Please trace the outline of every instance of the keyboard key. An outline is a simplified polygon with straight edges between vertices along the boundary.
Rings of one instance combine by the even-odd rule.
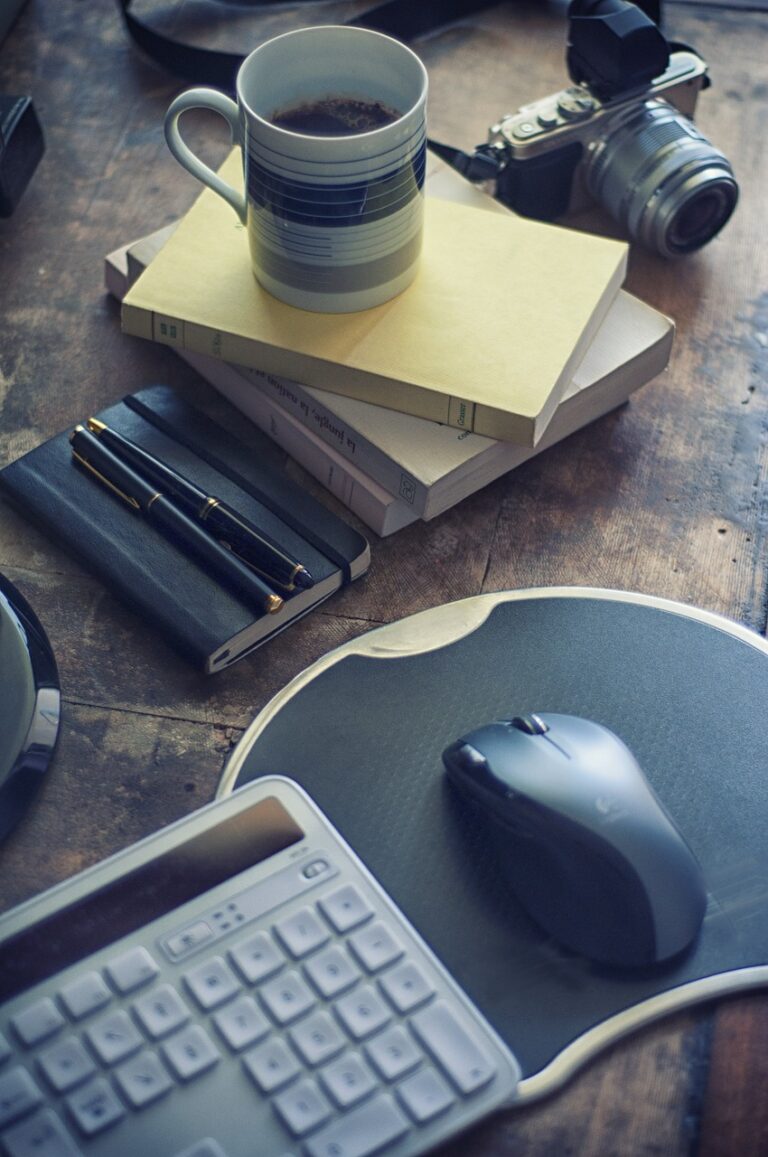
[[[313,1081],[306,1079],[295,1083],[287,1090],[274,1098],[273,1107],[294,1136],[301,1136],[324,1122],[331,1115],[331,1108],[326,1098]]]
[[[373,909],[358,889],[352,883],[342,886],[320,900],[319,906],[324,915],[338,933],[343,933],[367,920],[373,913]]]
[[[372,1092],[376,1086],[376,1082],[370,1070],[357,1053],[349,1052],[325,1066],[319,1073],[320,1079],[338,1107],[345,1109]]]
[[[259,991],[262,999],[275,1020],[281,1025],[289,1023],[310,1009],[317,1002],[308,986],[297,972],[289,971],[284,975],[266,982]]]
[[[220,1058],[220,1054],[204,1029],[198,1025],[191,1025],[168,1040],[162,1047],[163,1055],[177,1077],[185,1081],[194,1078],[214,1066]]]
[[[124,1059],[143,1045],[143,1038],[135,1024],[124,1010],[117,1010],[95,1021],[86,1032],[85,1037],[103,1064],[110,1065]]]
[[[133,1108],[141,1108],[165,1094],[172,1086],[172,1080],[154,1052],[146,1050],[116,1069],[115,1076],[122,1091]]]
[[[222,958],[215,957],[189,970],[184,976],[185,983],[202,1009],[207,1010],[214,1008],[226,1001],[240,989],[240,983],[232,971]]]
[[[392,969],[379,979],[379,984],[396,1010],[404,1014],[421,1004],[433,994],[434,990],[431,984],[420,968],[413,961],[406,961]]]
[[[349,1112],[343,1117],[333,1122],[304,1143],[309,1157],[367,1157],[404,1136],[409,1130],[408,1121],[389,1095],[382,1095]]]
[[[215,1139],[207,1138],[199,1141],[175,1155],[175,1157],[228,1157],[220,1144]]]
[[[346,1042],[339,1028],[326,1012],[322,1011],[311,1015],[290,1031],[289,1035],[295,1047],[308,1065],[316,1065],[332,1057],[342,1049]]]
[[[391,1013],[380,997],[371,986],[363,985],[348,995],[340,998],[335,1005],[335,1011],[352,1037],[359,1040],[369,1035],[386,1024],[391,1018]]]
[[[245,981],[253,984],[261,981],[280,969],[285,962],[285,957],[268,934],[264,932],[259,932],[234,946],[228,954]]]
[[[235,1051],[239,1051],[263,1038],[271,1030],[269,1022],[252,997],[243,995],[214,1015],[213,1020],[218,1030],[228,1045]]]
[[[446,1003],[438,1001],[414,1015],[411,1021],[411,1026],[419,1039],[452,1080],[461,1093],[470,1094],[487,1084],[495,1076],[496,1068],[494,1062],[471,1032],[459,1021]]]
[[[146,1032],[154,1039],[158,1039],[183,1025],[189,1018],[190,1014],[188,1009],[177,992],[171,985],[166,984],[158,987],[135,1001],[132,1007]]]
[[[100,974],[96,972],[90,972],[79,977],[62,988],[60,996],[70,1016],[78,1020],[105,1006],[112,998],[110,991]]]
[[[82,1157],[81,1150],[77,1147],[63,1124],[51,1109],[43,1109],[31,1118],[13,1127],[3,1134],[2,1141],[7,1157]]]
[[[134,991],[147,983],[156,976],[159,970],[157,965],[146,948],[139,946],[129,950],[111,961],[105,968],[110,981],[119,993],[126,994]]]
[[[107,1081],[101,1078],[97,1078],[67,1098],[66,1104],[78,1127],[85,1136],[90,1137],[117,1123],[125,1114],[125,1110]]]
[[[243,1062],[247,1070],[262,1092],[268,1093],[282,1086],[301,1071],[300,1062],[281,1039],[274,1037],[243,1055]]]
[[[316,955],[304,965],[304,970],[319,993],[328,1000],[351,986],[361,975],[357,965],[353,963],[347,952],[339,945],[333,945]]]
[[[397,1094],[401,1102],[416,1122],[422,1124],[450,1108],[455,1103],[456,1097],[446,1082],[431,1068],[424,1068],[407,1078],[397,1087]]]
[[[328,930],[322,923],[313,909],[306,907],[279,922],[274,926],[274,930],[284,946],[294,958],[299,958],[326,943],[329,938]]]
[[[10,1019],[17,1035],[24,1044],[30,1046],[35,1045],[57,1032],[65,1023],[64,1018],[58,1010],[51,999],[46,997],[25,1008]]]
[[[403,948],[386,925],[381,922],[377,921],[349,937],[349,944],[358,960],[368,971],[373,972],[395,961],[403,954]]]
[[[59,1093],[66,1092],[81,1083],[95,1072],[95,1065],[78,1038],[71,1035],[59,1041],[41,1053],[38,1058],[39,1065],[52,1088]]]
[[[394,1080],[417,1065],[424,1057],[413,1040],[401,1026],[396,1025],[385,1030],[366,1044],[365,1052],[380,1074],[386,1080]]]
[[[199,921],[180,932],[168,937],[163,943],[165,950],[174,961],[179,960],[195,950],[214,936],[213,930],[206,921]]]
[[[43,1098],[39,1088],[27,1070],[19,1066],[12,1069],[0,1077],[0,1127],[13,1122],[40,1104]]]

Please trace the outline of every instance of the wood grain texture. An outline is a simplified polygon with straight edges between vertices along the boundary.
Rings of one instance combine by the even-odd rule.
[[[51,637],[61,670],[64,720],[57,757],[37,804],[0,853],[0,908],[4,909],[211,800],[225,758],[251,718],[282,686],[323,653],[369,629],[450,600],[505,588],[578,584],[635,589],[716,610],[765,634],[767,601],[765,460],[768,425],[768,256],[763,242],[768,165],[764,143],[768,82],[765,50],[768,15],[736,4],[667,3],[667,32],[696,46],[710,63],[714,86],[701,97],[697,123],[732,159],[743,191],[737,214],[720,237],[698,254],[673,264],[633,249],[628,287],[678,323],[670,369],[629,403],[427,524],[414,524],[386,541],[374,540],[371,574],[235,667],[209,680],[191,669],[91,576],[6,506],[0,504],[0,568],[32,602]],[[116,308],[101,288],[104,253],[181,215],[199,191],[168,154],[161,129],[163,110],[183,85],[140,56],[128,43],[115,6],[30,0],[0,49],[0,92],[31,93],[46,133],[47,152],[14,217],[0,223],[0,462],[11,461],[44,439],[141,386],[163,380],[248,437],[242,422],[172,351],[120,335]],[[554,1154],[584,1157],[757,1157],[768,1153],[768,1099],[765,1095],[768,998],[759,994],[677,1016],[611,1048],[548,1102],[495,1118],[442,1150],[449,1157],[550,1157]],[[563,86],[563,4],[499,4],[424,39],[418,47],[430,71],[430,131],[438,138],[470,149],[501,114]],[[310,20],[309,10],[294,4],[258,16],[244,11],[214,25],[219,46],[234,47]],[[198,0],[160,5],[141,0],[135,8],[192,39],[210,36],[217,4]],[[216,122],[192,115],[187,130],[210,163],[224,157],[228,143]],[[311,21],[338,21],[366,4],[313,4]],[[597,210],[579,221],[579,227],[616,233],[613,223]],[[288,472],[340,513],[342,508],[296,466]],[[512,317],[500,341],[523,340]]]

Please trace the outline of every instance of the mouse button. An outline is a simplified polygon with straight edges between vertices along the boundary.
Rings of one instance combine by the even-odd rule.
[[[550,729],[545,721],[538,715],[534,713],[529,713],[524,715],[514,717],[509,721],[509,725],[520,731],[530,735],[543,735]]]
[[[488,765],[486,757],[471,744],[465,741],[459,740],[444,751],[444,761],[453,765],[456,770],[462,771],[473,775],[486,770]]]

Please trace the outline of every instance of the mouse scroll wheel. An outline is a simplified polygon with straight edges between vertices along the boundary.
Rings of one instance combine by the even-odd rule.
[[[532,713],[522,716],[517,716],[510,720],[510,725],[527,734],[538,735],[546,733],[549,729],[545,722],[537,714]]]

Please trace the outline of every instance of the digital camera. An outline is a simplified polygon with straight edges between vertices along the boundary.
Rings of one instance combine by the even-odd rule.
[[[575,84],[499,120],[469,163],[468,177],[476,179],[494,175],[496,197],[522,215],[550,221],[581,210],[593,200],[605,207],[631,237],[666,257],[688,253],[707,243],[729,219],[739,195],[731,164],[691,122],[699,92],[709,84],[706,64],[695,51],[682,47],[673,51],[656,26],[634,5],[617,0],[579,0],[572,4],[568,67]],[[573,24],[587,11],[583,24]]]

